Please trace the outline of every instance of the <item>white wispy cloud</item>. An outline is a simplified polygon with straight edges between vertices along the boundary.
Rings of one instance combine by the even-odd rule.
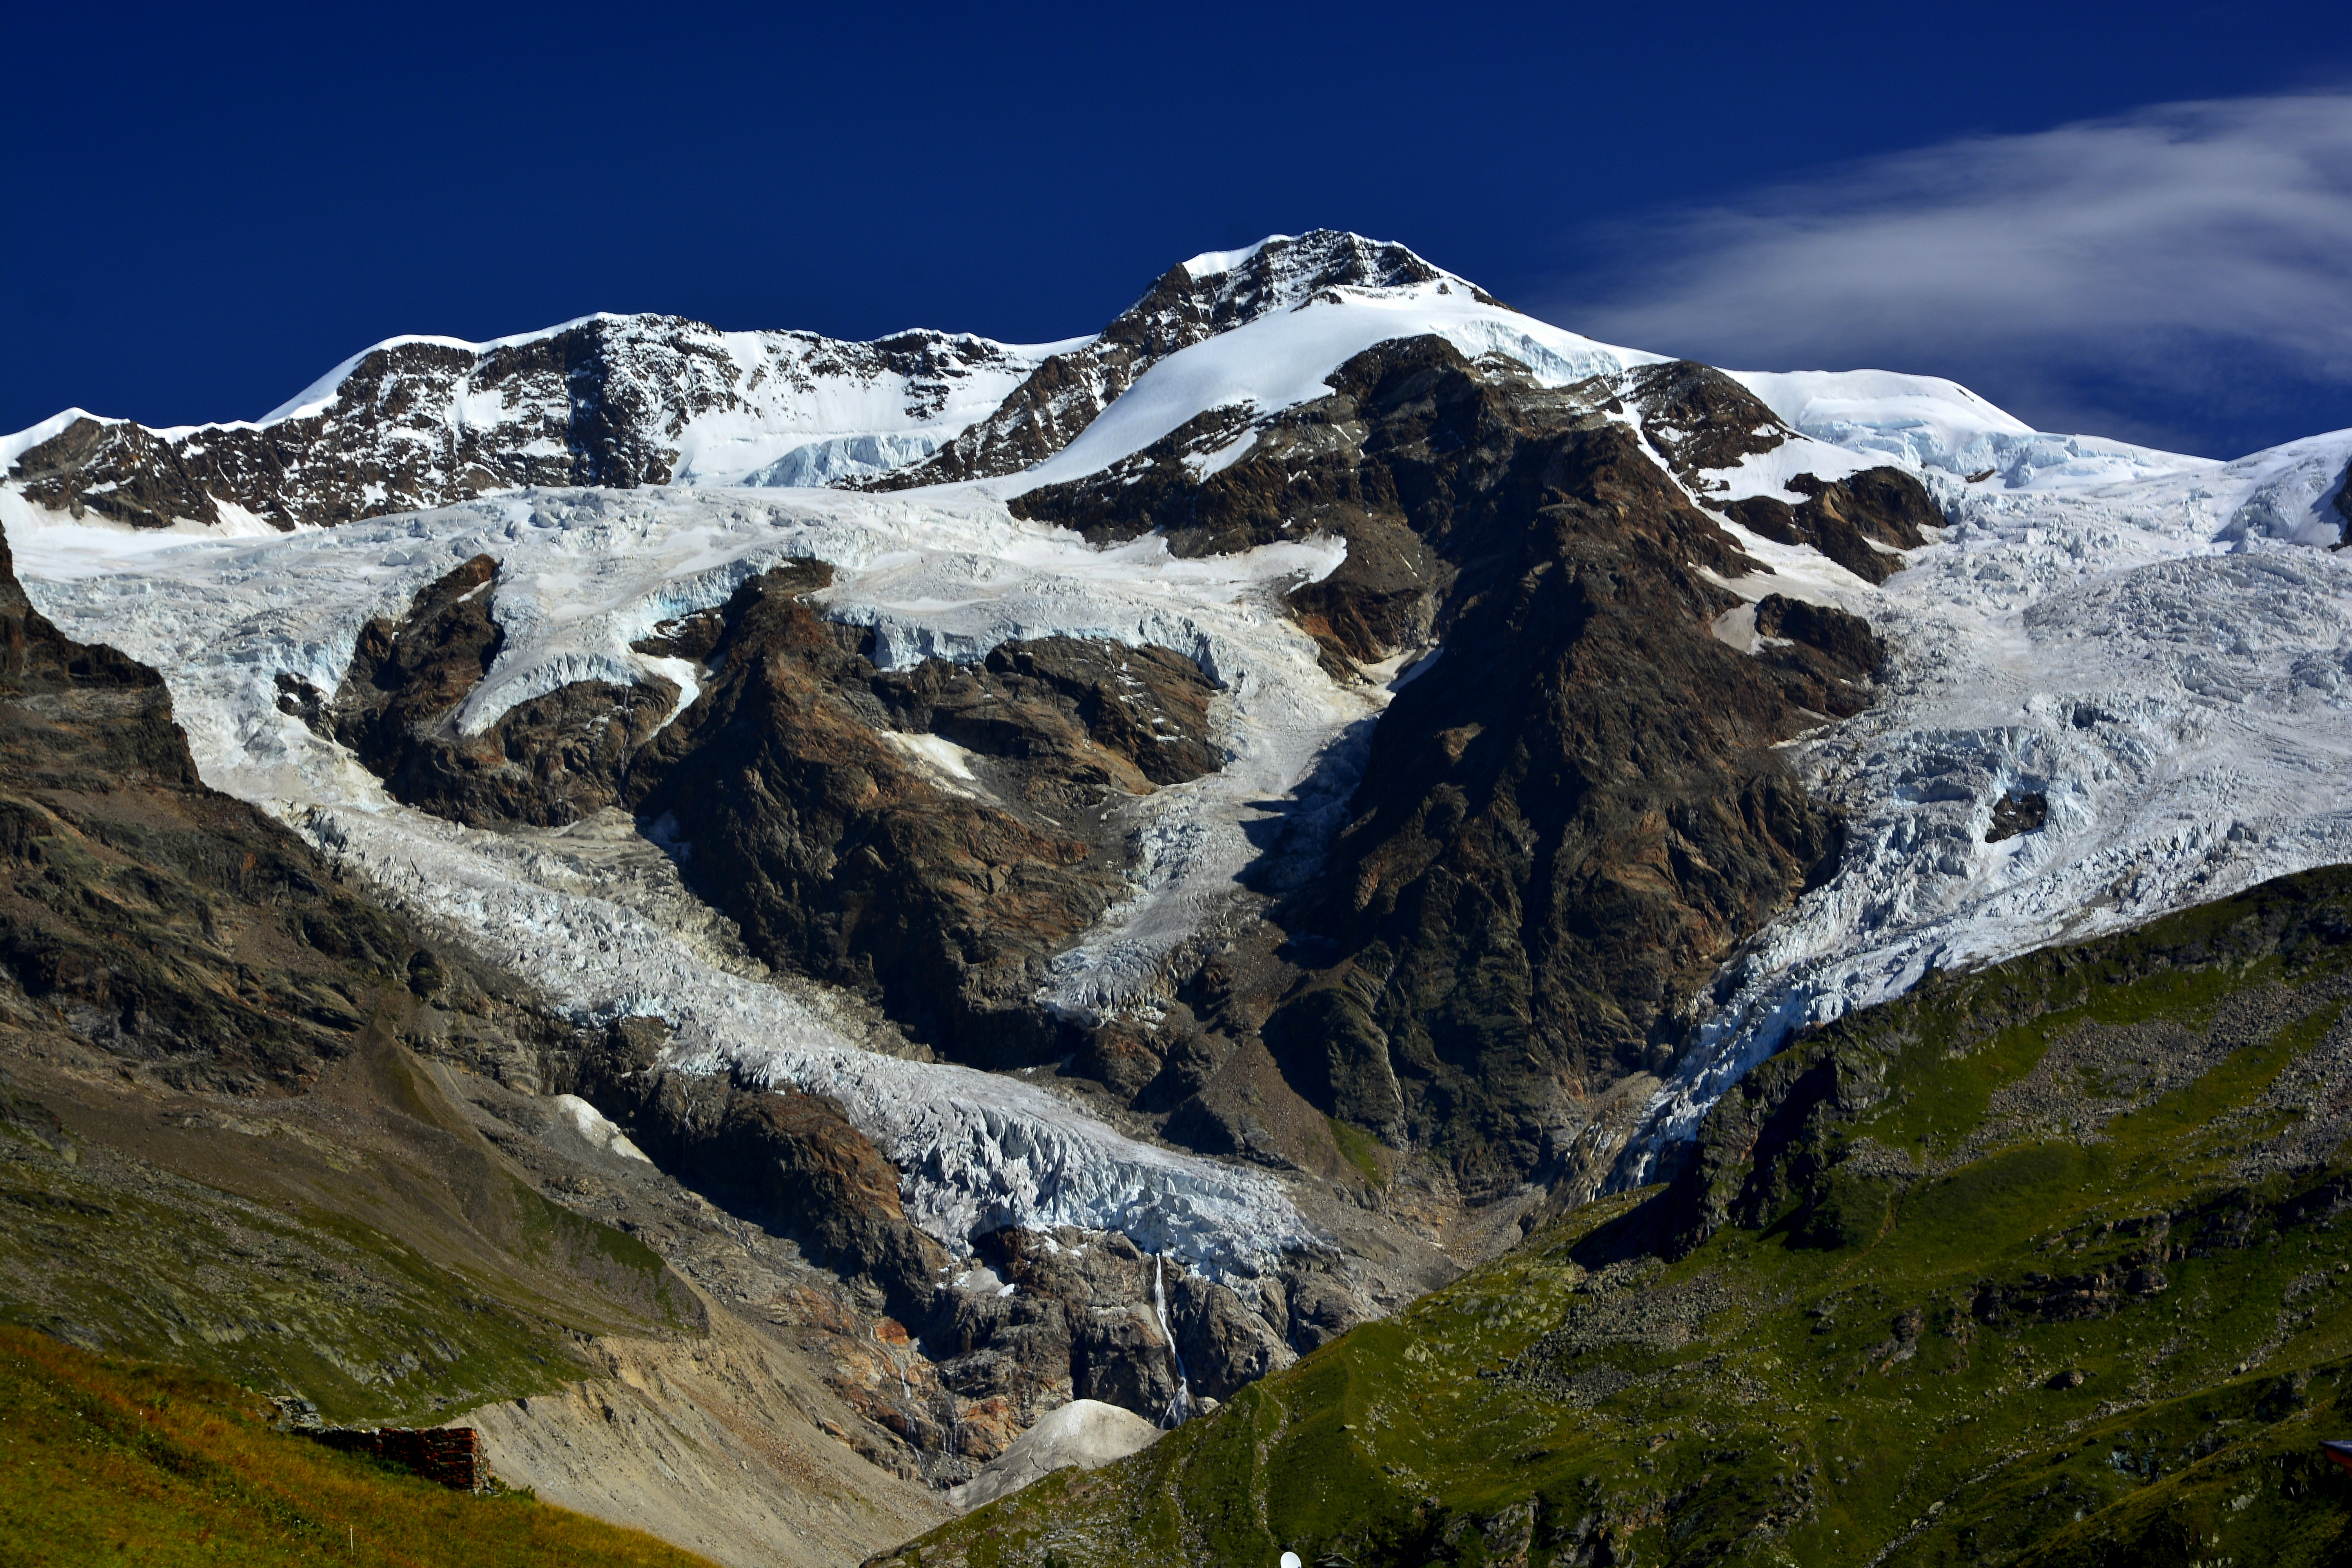
[[[1864,365],[2006,378],[2032,398],[2109,401],[2111,418],[2131,423],[2133,398],[2174,405],[2197,402],[2200,381],[2268,374],[2302,383],[2352,383],[2352,94],[2332,93],[2174,104],[2031,134],[1972,138],[1824,171],[1719,206],[1662,212],[1598,237],[1608,260],[1541,303],[1547,313],[1595,335],[1727,363],[1761,367]]]

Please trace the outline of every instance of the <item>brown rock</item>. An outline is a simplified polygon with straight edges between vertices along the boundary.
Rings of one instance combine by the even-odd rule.
[[[281,679],[281,709],[302,714],[351,749],[403,802],[475,826],[510,822],[558,826],[615,803],[631,756],[670,714],[680,693],[666,679],[625,688],[604,682],[578,682],[519,704],[478,733],[467,736],[457,728],[458,710],[496,661],[504,637],[490,611],[499,567],[487,554],[471,559],[419,592],[404,617],[371,621],[357,640],[352,667],[331,706],[320,712],[314,695]]]
[[[1943,518],[1917,479],[1898,468],[1879,468],[1854,474],[1841,481],[1824,482],[1811,475],[1795,476],[1785,488],[1807,494],[1807,500],[1794,508],[1774,497],[1761,496],[1723,504],[1723,512],[1750,531],[1784,544],[1809,545],[1870,583],[1882,583],[1902,567],[1901,556],[1874,547],[1873,542],[1906,551],[1927,542],[1926,528],[1941,526]]]
[[[1814,721],[1866,706],[1879,645],[1864,623],[1778,600],[1769,610],[1778,645],[1749,658],[1716,640],[1711,623],[1736,604],[1700,572],[1738,577],[1761,569],[1648,458],[1621,423],[1614,383],[1546,389],[1507,361],[1470,362],[1435,339],[1376,347],[1329,377],[1332,395],[1267,420],[1241,458],[1202,481],[1186,459],[1236,435],[1207,418],[1090,479],[1029,491],[1017,507],[1103,540],[1157,528],[1179,554],[1236,550],[1318,531],[1348,540],[1343,566],[1291,603],[1334,670],[1439,642],[1378,721],[1342,834],[1319,876],[1290,897],[1279,915],[1299,955],[1324,953],[1277,1010],[1234,1008],[1223,1026],[1262,1032],[1285,1078],[1312,1103],[1400,1147],[1442,1150],[1471,1194],[1514,1184],[1549,1161],[1558,1102],[1666,1064],[1685,1024],[1682,1010],[1724,954],[1801,889],[1839,840],[1770,750]],[[1653,441],[1692,478],[1786,439],[1769,410],[1721,373],[1685,364],[1654,367],[1625,381]],[[1917,543],[1909,492],[1874,479],[1822,491],[1811,515]],[[1171,1133],[1246,1149],[1248,1108],[1188,1100]],[[1163,1051],[1163,1079],[1187,1058],[1181,1041]],[[1175,1104],[1155,1083],[1136,1103]]]
[[[1065,1055],[1064,1026],[1032,1003],[1048,962],[1123,893],[1129,849],[1106,807],[1220,763],[1206,740],[1210,683],[1189,659],[1170,652],[1064,638],[1000,647],[978,666],[931,660],[909,671],[877,671],[850,629],[829,626],[799,597],[813,577],[775,572],[745,586],[727,608],[711,682],[699,700],[632,762],[627,799],[694,847],[683,868],[699,893],[735,920],[762,959],[866,993],[916,1037],[958,1060],[1007,1067]],[[962,748],[968,777],[946,772],[898,736],[935,734]]]
[[[817,1263],[873,1291],[892,1312],[921,1319],[948,1259],[941,1246],[906,1219],[900,1201],[900,1173],[830,1100],[785,1088],[751,1088],[722,1079],[653,1070],[658,1020],[634,1019],[614,1026],[578,1067],[577,1090],[628,1132],[631,1140],[673,1178],[739,1215],[801,1243]]]

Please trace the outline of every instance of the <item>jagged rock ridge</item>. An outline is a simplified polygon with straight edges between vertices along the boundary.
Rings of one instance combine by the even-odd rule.
[[[597,316],[541,334],[478,345],[441,339],[396,339],[366,352],[264,420],[162,430],[79,414],[17,453],[6,478],[30,502],[79,518],[89,514],[138,527],[254,521],[282,529],[348,522],[529,485],[630,487],[677,482],[821,484],[918,458],[992,407],[1037,365],[1041,352],[971,336],[917,331],[862,344],[797,332],[730,332],[674,316]]]
[[[1094,479],[1025,492],[1014,509],[1104,540],[1159,529],[1179,555],[1238,551],[1308,528],[1349,541],[1339,569],[1291,599],[1340,670],[1436,645],[1442,650],[1382,714],[1330,867],[1278,914],[1299,958],[1336,943],[1341,962],[1307,962],[1262,1027],[1287,1081],[1321,1109],[1376,1132],[1395,1147],[1444,1150],[1468,1188],[1500,1191],[1567,1159],[1580,1132],[1572,1117],[1630,1075],[1663,1068],[1688,1025],[1687,1000],[1736,945],[1819,874],[1838,836],[1769,750],[1825,713],[1864,708],[1883,648],[1861,619],[1824,606],[1774,613],[1778,646],[1748,658],[1724,645],[1712,625],[1741,601],[1713,584],[1759,569],[1640,448],[1612,384],[1547,390],[1507,363],[1473,363],[1443,340],[1423,337],[1360,354],[1330,377],[1331,396],[1275,416],[1231,464],[1201,479],[1187,462],[1204,437],[1189,427]],[[1718,373],[1686,364],[1637,371],[1623,388],[1653,430],[1671,419],[1695,459],[1719,468],[1783,437],[1768,410]],[[1883,531],[1935,509],[1916,479],[1884,468],[1834,489]]]

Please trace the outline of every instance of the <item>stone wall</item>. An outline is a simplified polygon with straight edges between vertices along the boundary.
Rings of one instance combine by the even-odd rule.
[[[305,1435],[339,1451],[359,1453],[404,1466],[422,1477],[455,1489],[479,1491],[487,1489],[492,1479],[489,1466],[477,1430],[467,1427],[422,1429],[333,1427],[315,1429]]]

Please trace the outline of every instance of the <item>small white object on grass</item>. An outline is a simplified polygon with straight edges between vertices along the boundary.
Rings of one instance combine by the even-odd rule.
[[[1303,1568],[1302,1559],[1294,1552],[1286,1551],[1281,1557],[1279,1568]]]

